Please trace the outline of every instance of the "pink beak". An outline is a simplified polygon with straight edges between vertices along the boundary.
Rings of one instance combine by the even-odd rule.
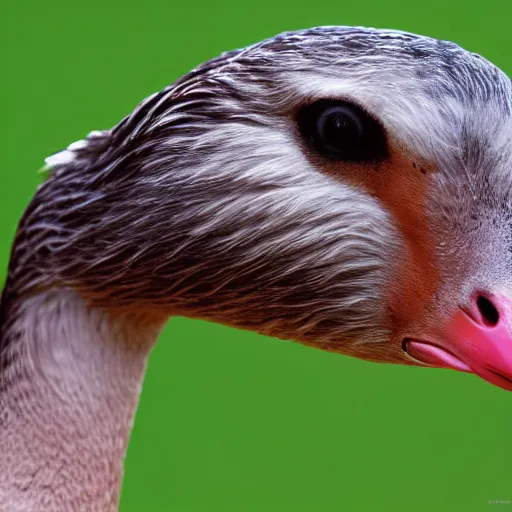
[[[435,367],[448,368],[476,374],[485,380],[501,388],[512,391],[512,301],[508,298],[496,296],[489,298],[477,295],[469,312],[461,310],[457,312],[447,327],[440,332],[434,333],[435,341],[408,339],[405,345],[407,353],[415,359]]]

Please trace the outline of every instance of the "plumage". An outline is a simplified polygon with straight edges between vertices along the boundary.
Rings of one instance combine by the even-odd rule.
[[[0,308],[0,415],[8,456],[0,460],[0,475],[22,475],[45,463],[43,474],[20,488],[15,477],[0,476],[0,507],[23,499],[40,510],[73,510],[92,502],[95,510],[115,510],[122,471],[121,466],[148,353],[169,315],[200,318],[373,361],[434,366],[447,354],[412,357],[405,344],[409,340],[444,339],[440,331],[461,310],[481,322],[496,315],[495,328],[512,348],[509,319],[501,297],[512,298],[512,83],[507,76],[486,60],[451,43],[397,31],[341,27],[321,27],[282,35],[204,63],[164,90],[147,98],[113,129],[92,133],[45,161],[49,175],[28,206],[18,228]],[[360,163],[332,161],[310,147],[297,126],[297,111],[321,99],[351,102],[378,122],[385,134],[386,154],[381,159]],[[48,422],[47,440],[59,436],[51,415],[77,420],[62,404],[53,411],[55,382],[64,403],[80,402],[84,410],[75,432],[71,427],[65,448],[71,455],[58,463],[69,469],[61,486],[43,490],[44,479],[60,474],[49,454],[35,455],[24,470],[14,451],[24,430],[34,432],[23,405],[31,400],[34,367],[26,362],[35,363],[46,384],[38,391]],[[494,366],[473,366],[461,356],[460,370],[472,371],[503,388],[512,389],[512,358],[485,352]],[[106,487],[88,478],[92,471],[79,462],[73,435],[86,436],[80,448],[91,460],[114,457],[116,464],[93,471]],[[92,428],[87,416],[108,406],[111,411],[90,440],[80,424]],[[92,363],[100,381],[105,378],[107,391],[88,388],[90,380],[77,379]],[[126,382],[132,393],[116,392],[116,382]],[[77,371],[63,370],[63,361]],[[126,368],[136,368],[127,378]]]

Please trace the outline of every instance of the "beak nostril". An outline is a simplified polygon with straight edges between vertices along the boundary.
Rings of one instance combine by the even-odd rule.
[[[499,313],[497,309],[490,300],[483,296],[479,296],[477,299],[477,306],[482,320],[486,325],[491,326],[497,326],[499,319]]]

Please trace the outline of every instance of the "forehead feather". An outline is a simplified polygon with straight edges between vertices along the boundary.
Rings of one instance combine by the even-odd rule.
[[[471,161],[471,151],[481,156],[484,147],[494,160],[498,152],[503,154],[502,160],[509,160],[512,143],[512,83],[509,77],[490,62],[478,55],[465,50],[453,43],[399,31],[343,27],[320,27],[307,30],[282,34],[232,55],[225,68],[226,73],[232,72],[244,81],[247,93],[256,92],[259,83],[267,84],[267,92],[274,100],[285,104],[293,98],[338,97],[351,99],[362,104],[381,119],[393,133],[420,156],[430,160],[463,157]]]
[[[359,102],[381,119],[392,136],[417,155],[447,168],[453,167],[453,160],[463,158],[468,162],[485,153],[491,159],[512,162],[510,151],[512,147],[512,83],[506,75],[491,63],[453,43],[397,31],[342,27],[322,27],[301,31],[285,33],[247,48],[226,53],[198,67],[162,92],[147,100],[115,129],[120,134],[159,130],[161,138],[175,134],[183,137],[187,126],[193,136],[226,124],[238,125],[252,123],[278,130],[282,119],[277,114],[295,104],[300,105],[304,100],[322,97],[344,97]]]

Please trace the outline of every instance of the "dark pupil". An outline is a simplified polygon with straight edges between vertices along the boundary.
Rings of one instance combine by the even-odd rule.
[[[323,144],[325,149],[333,152],[340,153],[350,152],[354,151],[361,141],[363,134],[363,126],[360,119],[348,107],[336,106],[327,109],[319,116],[317,128],[319,137]]]

